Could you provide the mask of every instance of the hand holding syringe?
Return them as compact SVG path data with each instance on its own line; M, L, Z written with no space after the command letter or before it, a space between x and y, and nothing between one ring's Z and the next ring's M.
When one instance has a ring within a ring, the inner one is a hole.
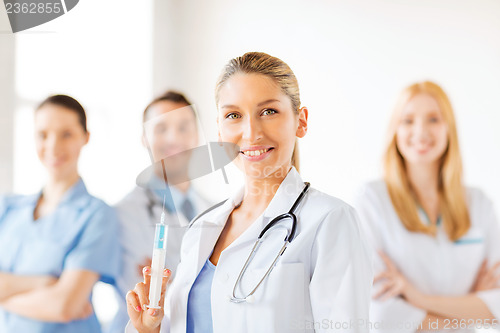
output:
M151 308L147 309L149 300L148 292L151 284L151 267L147 266L143 268L143 282L138 283L133 290L129 291L126 296L127 306L127 311L132 324L138 332L160 332L160 327L164 314L164 306L163 308L167 284L171 274L170 270L164 268L163 273L160 297L159 301L160 307L159 309Z
M160 223L156 224L154 244L152 260L152 267L144 267L143 272L144 282L138 283L133 291L129 291L126 296L127 302L127 311L133 325L139 332L144 331L159 331L159 329L163 315L164 298L166 290L166 286L171 274L170 270L165 269L166 241L165 236L165 208L163 208ZM148 289L150 293L146 293Z

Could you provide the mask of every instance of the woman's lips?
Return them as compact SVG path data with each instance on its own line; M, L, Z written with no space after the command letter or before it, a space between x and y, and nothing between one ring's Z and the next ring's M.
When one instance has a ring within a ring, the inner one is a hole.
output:
M243 149L239 152L246 160L253 161L259 161L267 157L274 149L273 147L251 147L253 148Z

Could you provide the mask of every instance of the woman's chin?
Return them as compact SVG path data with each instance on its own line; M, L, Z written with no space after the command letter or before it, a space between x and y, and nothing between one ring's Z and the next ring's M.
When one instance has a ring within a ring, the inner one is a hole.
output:
M46 165L47 164L44 165L50 177L54 178L55 179L63 179L77 172L76 168L72 168L69 166L64 164L60 165Z
M249 163L244 163L242 164L238 163L237 166L244 174L246 178L251 179L258 179L281 178L285 178L291 168L291 164L285 165L279 165L267 163L253 162Z

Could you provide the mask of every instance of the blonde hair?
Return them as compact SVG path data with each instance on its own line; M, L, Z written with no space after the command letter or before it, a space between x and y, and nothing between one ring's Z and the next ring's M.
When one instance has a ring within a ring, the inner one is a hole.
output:
M384 158L384 178L393 205L400 219L408 231L421 232L428 234L435 235L437 226L424 223L419 219L417 204L407 174L404 159L398 149L396 141L396 131L401 119L401 113L406 104L415 96L419 94L427 94L433 97L438 104L448 129L448 146L441 159L439 171L439 192L441 219L446 233L451 240L457 240L465 234L470 227L470 218L466 203L465 191L462 181L462 165L455 119L451 104L446 94L440 86L432 82L426 81L413 84L402 91L394 109L389 126L388 137Z
M280 59L261 52L248 52L242 56L232 59L227 63L217 81L215 92L216 104L219 105L219 93L221 88L229 78L238 73L244 73L249 74L251 73L264 75L273 79L280 88L291 100L293 111L297 114L300 107L300 98L298 82L293 72L287 64ZM294 149L291 160L292 165L299 171L299 156L298 141L296 137Z

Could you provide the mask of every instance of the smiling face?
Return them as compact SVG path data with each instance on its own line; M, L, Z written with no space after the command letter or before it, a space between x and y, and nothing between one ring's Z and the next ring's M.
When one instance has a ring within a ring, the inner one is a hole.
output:
M159 161L165 158L191 149L197 147L198 143L198 135L195 115L192 109L184 104L170 101L161 101L152 105L147 112L147 119L144 125L147 142L144 142L146 146L150 148L154 161ZM167 171L173 175L186 170L189 160L189 155L183 154L176 157L168 159ZM157 172L157 176L163 178L162 172Z
M89 134L85 132L79 121L78 115L73 111L61 106L48 103L37 110L35 114L35 140L37 153L41 162L52 176L57 179L62 179L73 176L77 171L78 160L82 147L88 142Z
M402 110L401 119L396 132L396 140L397 148L404 158L406 163L417 165L426 165L439 163L448 146L448 127L445 121L441 110L435 98L428 94L420 93L411 98Z
M265 178L273 175L284 178L291 166L291 159L294 148L296 137L303 137L307 131L307 108L301 108L298 113L293 110L291 100L280 88L273 79L261 74L250 74L238 73L229 78L220 89L218 97L218 119L219 137L221 141L235 144L240 147L240 152L235 160L236 165L250 178Z

